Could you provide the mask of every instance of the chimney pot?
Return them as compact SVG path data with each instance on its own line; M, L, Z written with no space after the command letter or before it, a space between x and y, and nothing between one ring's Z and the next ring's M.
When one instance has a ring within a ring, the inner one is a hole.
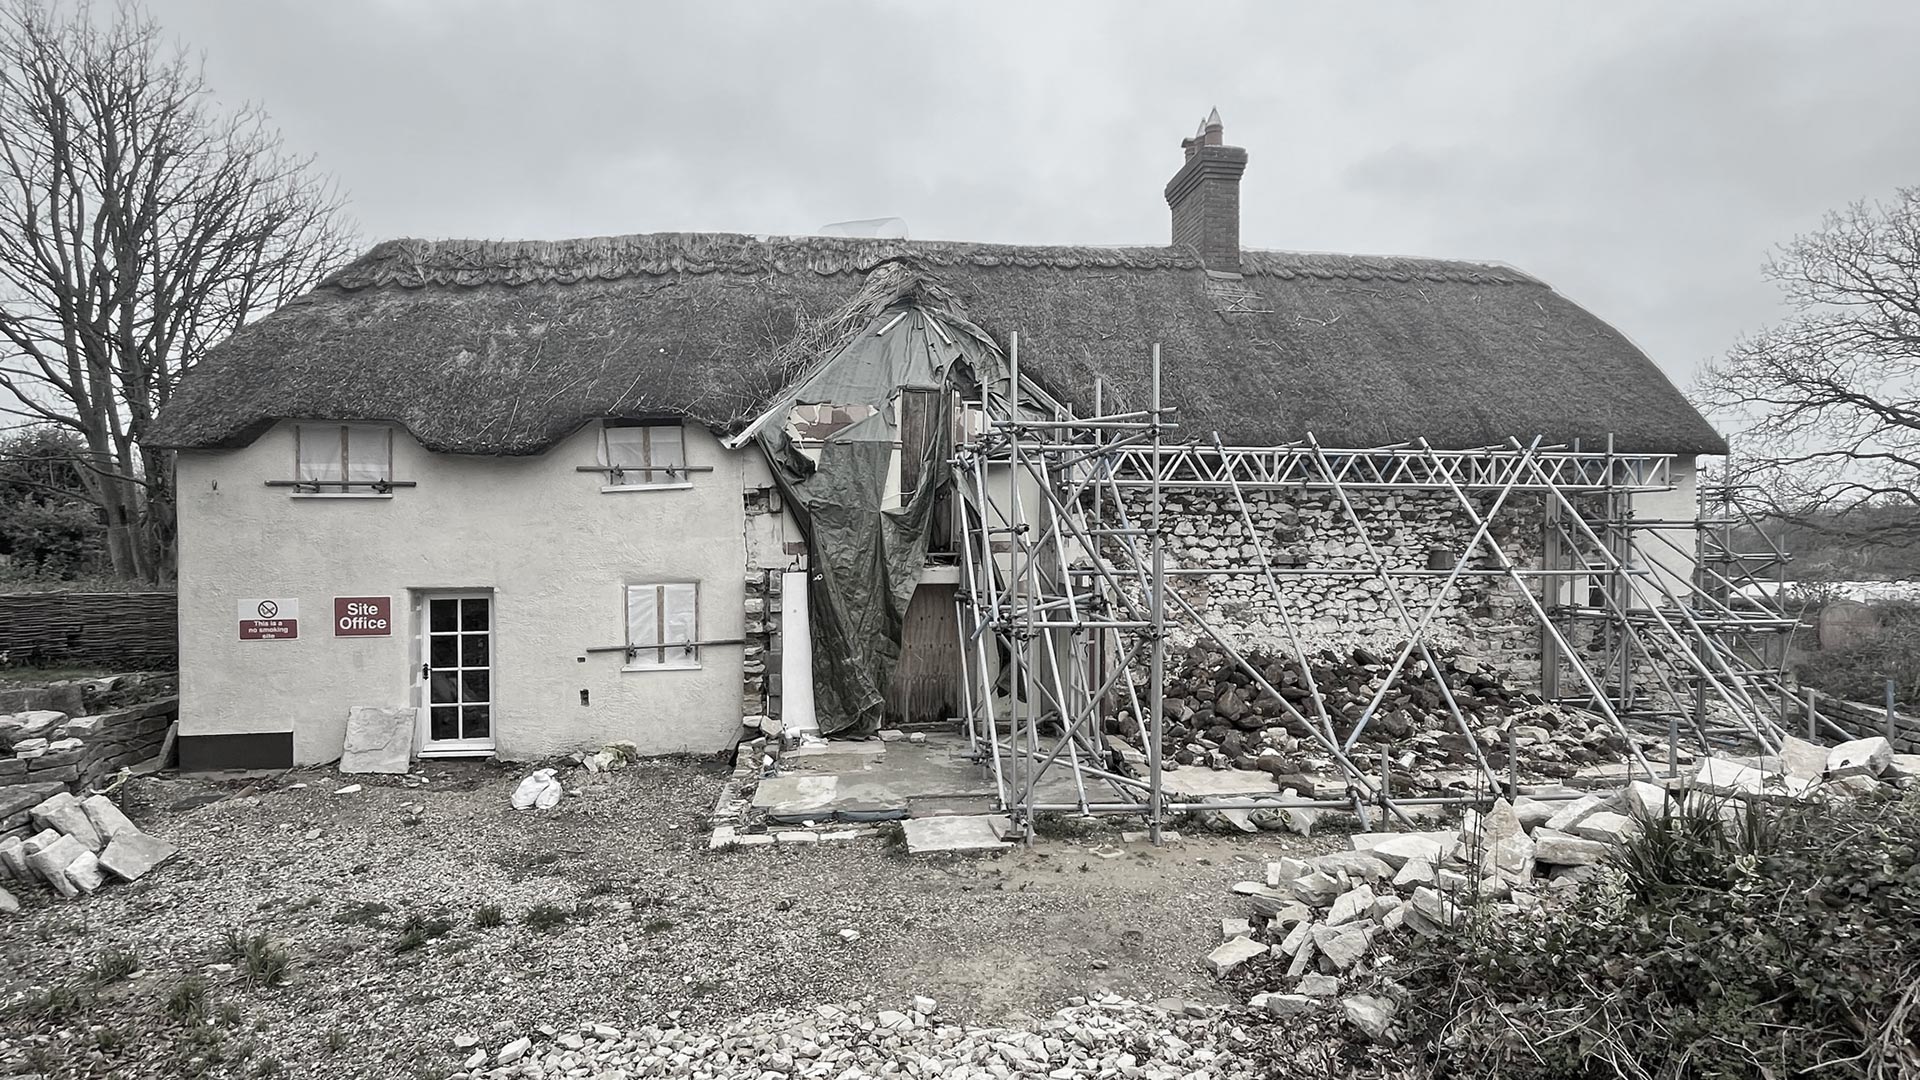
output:
M1245 149L1224 145L1224 126L1216 108L1202 121L1196 135L1181 142L1186 160L1166 186L1164 193L1171 211L1173 245L1194 247L1209 270L1237 274L1241 270L1239 232L1239 185L1248 158Z

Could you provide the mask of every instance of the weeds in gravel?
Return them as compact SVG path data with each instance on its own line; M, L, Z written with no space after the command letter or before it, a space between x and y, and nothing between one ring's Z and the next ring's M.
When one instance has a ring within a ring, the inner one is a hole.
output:
M904 827L899 821L889 821L879 823L874 827L884 849L895 849L904 850L906 846L906 837Z
M115 945L110 945L97 952L86 970L88 980L96 986L123 981L140 968L140 959L136 951Z
M248 935L241 928L228 928L223 943L223 951L227 961L236 965L249 985L260 987L273 987L285 983L291 962L285 949L275 944L263 933Z
M333 920L337 925L378 926L384 921L384 917L392 912L392 907L382 902L374 901L357 901L346 906Z
M124 1038L116 1028L104 1025L91 1032L94 1047L98 1050L104 1052L110 1052L119 1048L124 1044Z
M25 1062L29 1069L38 1074L51 1075L58 1069L63 1059L49 1047L41 1045L33 1045L26 1051Z
M257 1063L252 1074L257 1077L269 1077L283 1075L282 1065L276 1057L268 1056Z
M76 986L64 984L33 991L12 1006L8 1012L25 1020L59 1021L82 1011L91 1003L91 996L85 989Z
M346 1048L349 1042L346 1034L340 1027L332 1027L327 1033L324 1046L331 1053L338 1053Z
M163 1006L166 1015L175 1021L183 1023L202 1018L206 1013L208 1002L208 990L204 980L196 976L176 984L164 1001Z
M558 874L562 870L558 865L562 854L554 851L514 851L499 853L492 858L495 864L519 877Z
M576 910L550 903L540 903L529 909L522 918L523 924L531 929L543 931L553 931L563 927Z
M648 935L670 931L677 925L673 920L664 918L654 918L646 922L642 928L642 932Z
M472 922L475 929L488 929L503 926L505 918L501 908L494 904L485 904L476 909Z
M595 897L613 894L620 890L620 885L612 880L603 879L588 885L584 894L588 897Z
M244 1017L240 1006L233 1002L224 1002L217 1008L217 1016L220 1022L230 1027L236 1027L240 1025Z
M393 946L393 952L399 954L411 951L451 932L454 928L453 922L443 915L437 914L430 918L417 912L409 915L403 924L400 936Z

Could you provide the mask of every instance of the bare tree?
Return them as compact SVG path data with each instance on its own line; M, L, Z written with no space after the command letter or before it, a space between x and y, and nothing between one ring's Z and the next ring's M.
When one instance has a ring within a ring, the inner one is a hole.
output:
M83 5L63 13L35 0L0 0L0 390L0 411L72 429L85 442L87 494L105 514L112 564L119 575L154 581L169 573L172 528L171 465L164 454L141 451L142 436L183 371L238 326L306 290L347 257L352 240L337 193L306 159L290 156L258 107L217 110L196 64L131 1L104 15Z
M1706 368L1696 385L1698 395L1732 433L1728 477L1772 504L1766 509L1781 518L1872 541L1909 543L1920 539L1920 188L1905 188L1888 203L1859 203L1826 217L1819 229L1784 246L1766 267L1767 276L1781 287L1793 313L1785 322L1741 341L1724 359Z

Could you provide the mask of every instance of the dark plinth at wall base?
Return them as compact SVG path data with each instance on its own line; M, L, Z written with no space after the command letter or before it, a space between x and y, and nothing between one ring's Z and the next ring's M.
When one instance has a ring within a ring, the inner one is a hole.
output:
M244 769L290 768L293 764L293 732L252 733L200 735L181 735L177 741L179 768L187 772Z

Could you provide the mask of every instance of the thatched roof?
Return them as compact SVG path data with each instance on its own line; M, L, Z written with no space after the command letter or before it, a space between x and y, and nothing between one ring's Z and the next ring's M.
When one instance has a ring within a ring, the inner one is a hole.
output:
M434 451L492 454L536 453L595 417L677 413L724 431L741 425L780 388L794 358L790 346L851 299L873 268L902 261L951 290L977 323L1002 344L1017 330L1023 371L1056 396L1087 408L1098 375L1118 408L1146 401L1148 346L1162 343L1166 392L1189 435L1219 433L1229 444L1270 445L1315 435L1328 446L1377 446L1422 436L1442 447L1467 447L1538 435L1647 452L1724 453L1725 444L1642 352L1606 324L1535 279L1507 267L1435 260L1247 251L1242 278L1209 274L1191 249L1015 246L842 238L760 238L729 234L660 234L550 242L395 241L381 244L307 295L238 332L186 377L148 441L161 447L210 448L244 445L280 418L396 420Z

